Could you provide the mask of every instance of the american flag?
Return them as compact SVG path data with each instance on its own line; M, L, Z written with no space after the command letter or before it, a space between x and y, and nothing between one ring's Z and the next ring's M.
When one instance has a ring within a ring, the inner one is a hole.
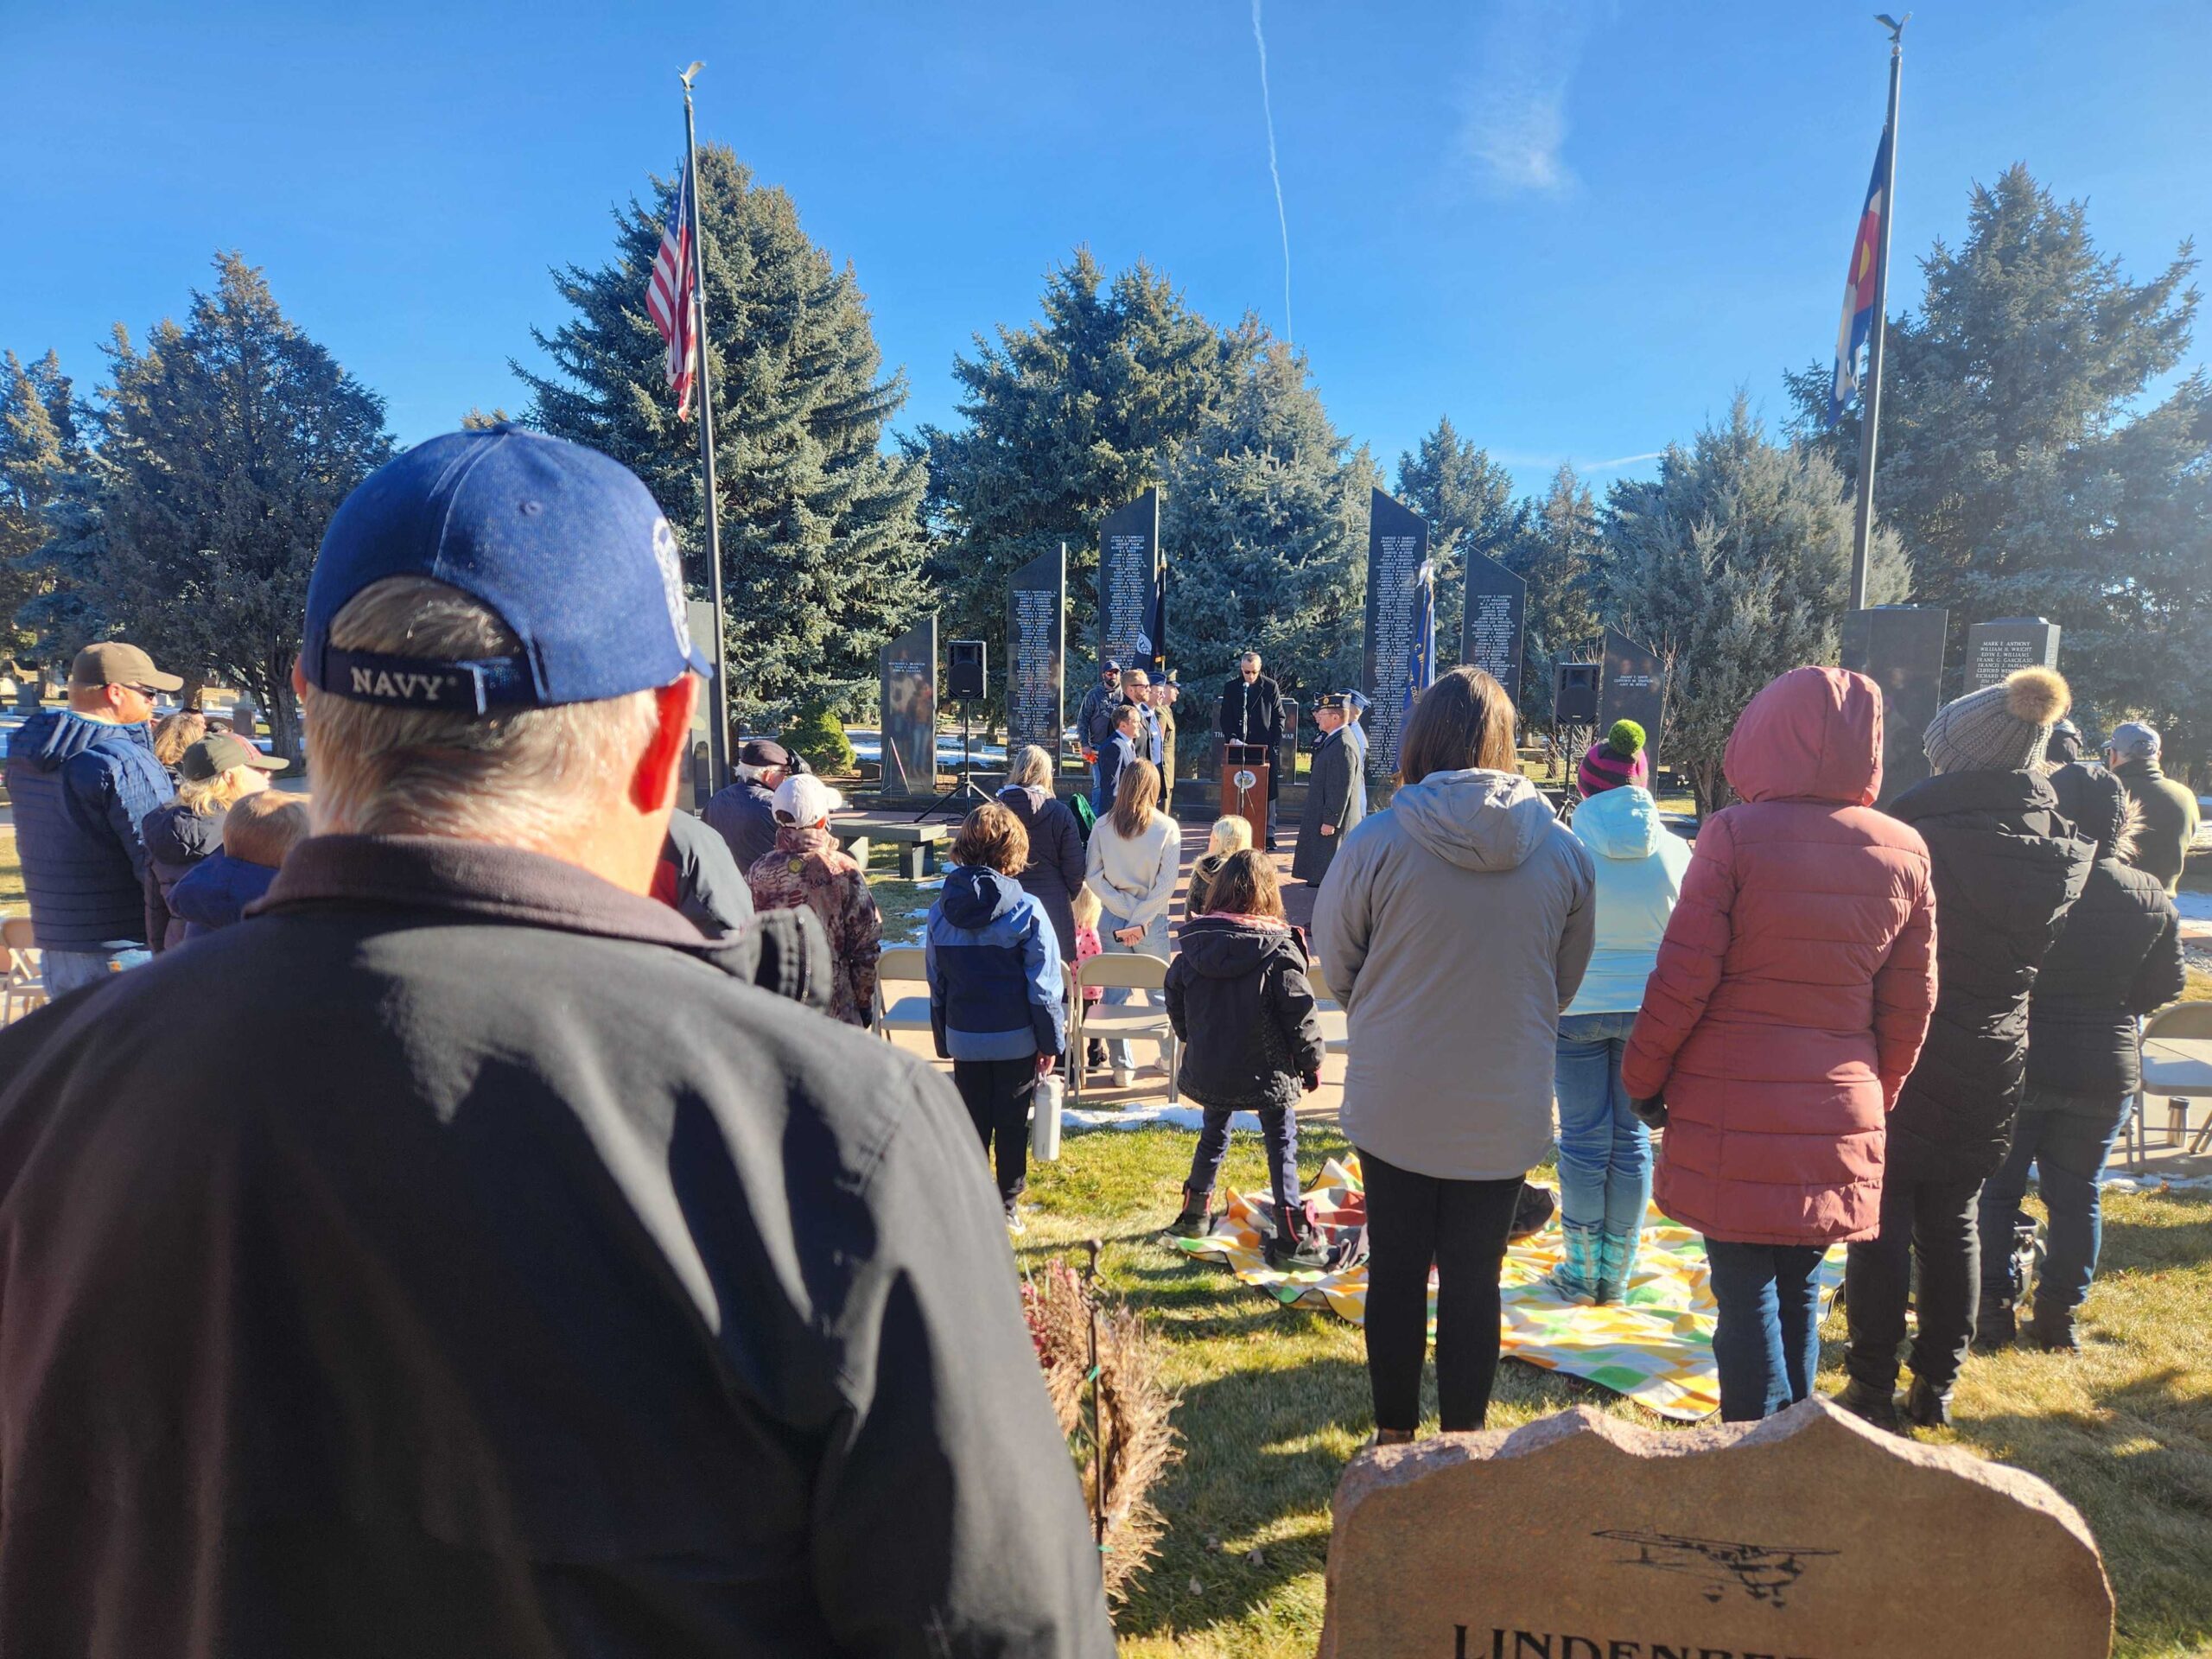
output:
M650 276L646 302L650 316L666 343L664 367L667 385L675 395L678 419L689 420L695 371L695 311L691 301L696 273L695 251L691 232L691 174L687 162L673 213L667 223Z

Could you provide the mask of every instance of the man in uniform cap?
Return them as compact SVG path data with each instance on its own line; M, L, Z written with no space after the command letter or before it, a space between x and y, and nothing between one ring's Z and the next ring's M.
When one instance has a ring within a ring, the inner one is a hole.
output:
M158 671L146 651L113 640L86 645L72 662L66 710L40 710L27 720L9 742L6 775L21 863L48 994L55 997L151 959L143 895L147 861L142 821L175 795L169 777L153 751L150 731L156 691L181 689L181 677Z
M1363 818L1365 811L1364 777L1348 740L1348 703L1344 695L1332 693L1317 699L1313 715L1319 734L1313 749L1298 839L1294 855L1293 875L1316 887L1321 884L1345 835Z
M430 439L378 470L334 515L310 585L296 677L315 773L315 827L243 923L0 1030L0 1652L239 1659L535 1659L555 1655L1111 1655L1095 1544L1022 1317L1000 1208L957 1096L922 1062L775 991L820 996L823 939L811 915L780 912L714 941L648 894L676 795L704 656L690 640L675 538L642 483L602 454L505 425Z

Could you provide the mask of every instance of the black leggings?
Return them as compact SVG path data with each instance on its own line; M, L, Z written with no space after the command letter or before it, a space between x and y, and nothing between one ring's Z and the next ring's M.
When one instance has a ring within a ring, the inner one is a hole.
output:
M1446 1433L1482 1428L1498 1363L1501 1309L1499 1280L1522 1179L1447 1180L1406 1171L1361 1149L1367 1217L1369 1281L1363 1327L1376 1423L1379 1429L1410 1433L1419 1425L1421 1372L1427 1344L1427 1282L1432 1264L1438 1276L1436 1358L1440 1426Z
M1028 1143L1027 1119L1037 1076L1033 1055L1014 1060L954 1060L953 1078L988 1154L995 1150L996 1185L1002 1202L1010 1214L1019 1196L1025 1191Z

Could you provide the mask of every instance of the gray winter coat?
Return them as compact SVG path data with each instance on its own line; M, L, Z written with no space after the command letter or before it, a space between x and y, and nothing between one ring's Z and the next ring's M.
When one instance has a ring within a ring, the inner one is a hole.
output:
M1348 836L1317 899L1313 936L1325 980L1349 1014L1349 1055L1341 1112L1343 1130L1354 1145L1402 1168L1442 1179L1494 1179L1520 1176L1541 1160L1551 1144L1554 1056L1559 1016L1574 995L1593 950L1594 861L1527 780L1516 774L1471 769L1433 775L1397 791L1389 807L1366 819Z

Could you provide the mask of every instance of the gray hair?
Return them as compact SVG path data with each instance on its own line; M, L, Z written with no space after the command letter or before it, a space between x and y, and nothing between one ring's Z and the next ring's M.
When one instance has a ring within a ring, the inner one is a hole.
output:
M1245 651L1239 658L1240 665L1244 663L1249 663L1256 667L1262 665L1262 659L1256 651Z
M1052 759L1042 747L1032 743L1023 747L1014 754L1008 774L1008 783L1014 785L1052 789L1054 781Z
M538 851L554 851L619 799L654 728L657 708L649 690L601 702L502 710L487 715L397 708L347 699L308 687L304 698L305 727L315 783L311 809L315 832L380 836L433 835L486 841ZM456 660L512 653L520 644L493 611L446 584L419 577L397 575L371 584L339 611L331 626L330 643L338 649Z

